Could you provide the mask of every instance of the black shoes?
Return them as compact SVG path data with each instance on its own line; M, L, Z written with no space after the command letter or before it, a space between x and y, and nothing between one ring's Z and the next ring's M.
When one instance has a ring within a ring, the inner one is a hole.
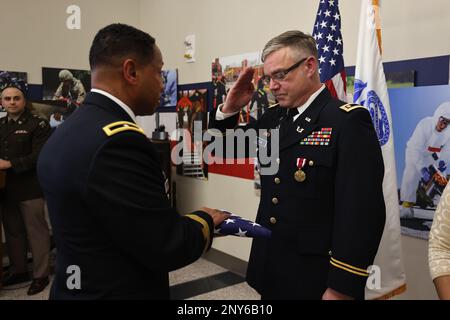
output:
M3 279L3 286L9 286L25 282L30 281L30 277L28 272L23 272L25 273L9 274L5 274L4 278Z
M33 279L33 280L27 292L28 295L34 295L41 292L42 291L46 288L49 283L49 279L48 277L45 277L41 278Z
M30 276L28 272L24 272L26 273L10 274L6 274L3 280L3 286L10 286L30 281ZM48 277L45 277L41 278L33 279L29 288L28 289L27 294L30 295L34 295L41 292L46 288L49 283L49 279Z

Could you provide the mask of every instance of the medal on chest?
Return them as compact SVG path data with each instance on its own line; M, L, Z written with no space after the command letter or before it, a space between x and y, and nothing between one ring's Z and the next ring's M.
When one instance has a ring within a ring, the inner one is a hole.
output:
M294 173L294 179L298 182L304 182L306 179L306 173L302 170L304 167L306 163L306 159L304 158L297 158L297 166L298 170Z

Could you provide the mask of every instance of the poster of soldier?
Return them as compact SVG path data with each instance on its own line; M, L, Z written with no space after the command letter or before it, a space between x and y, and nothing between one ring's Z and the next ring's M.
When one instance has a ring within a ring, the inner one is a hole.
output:
M263 65L261 61L261 52L248 53L219 58L215 58L212 65L213 103L213 108L216 108L225 101L227 92L233 85L237 79L242 69L246 66L253 67L255 71L253 79L253 84L255 91L250 103L241 110L239 121L239 125L244 125L260 118L270 105L276 102L269 89L269 84L263 80Z
M391 106L397 171L397 183L399 190L399 204L402 234L424 239L428 239L429 232L433 221L434 214L442 193L450 177L450 86L445 85L441 86L419 87L389 89L390 102Z

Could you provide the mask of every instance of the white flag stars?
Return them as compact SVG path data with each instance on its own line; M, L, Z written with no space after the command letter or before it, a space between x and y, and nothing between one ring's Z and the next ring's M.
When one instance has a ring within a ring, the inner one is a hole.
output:
M313 36L317 43L318 55L318 59L320 67L319 72L321 76L321 81L325 83L344 70L343 51L343 44L341 32L341 17L339 11L339 0L321 0L319 5L318 12L321 14L316 19L313 32Z
M258 237L269 238L271 234L271 230L262 226L255 222L248 220L236 215L232 214L231 213L231 217L225 220L215 228L214 233L224 235L232 235L242 237Z
M239 230L237 233L235 233L236 236L245 237L247 232L247 231L240 230L242 229L240 227Z

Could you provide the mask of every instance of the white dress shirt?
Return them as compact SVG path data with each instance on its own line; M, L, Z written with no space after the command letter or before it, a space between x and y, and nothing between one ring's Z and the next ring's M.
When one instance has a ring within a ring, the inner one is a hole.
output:
M134 113L130 107L128 106L122 101L116 97L105 91L98 89L94 89L96 88L92 89L91 88L91 92L95 92L103 95L109 98L115 102L130 116L134 123L137 123L135 114Z

